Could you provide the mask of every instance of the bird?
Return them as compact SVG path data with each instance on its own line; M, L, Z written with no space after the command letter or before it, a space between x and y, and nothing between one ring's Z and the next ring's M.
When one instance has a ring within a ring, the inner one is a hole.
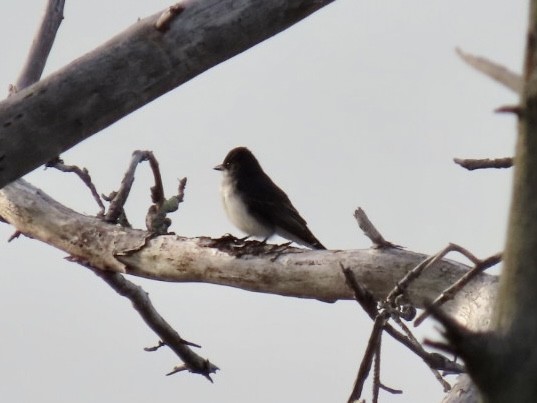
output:
M252 152L247 147L237 147L229 151L222 164L215 166L215 170L222 171L223 175L220 189L223 205L229 219L236 227L249 236L260 237L265 242L272 236L276 234L295 243L314 249L326 249L308 228L306 222L292 204L287 195L281 188L277 186L265 172Z

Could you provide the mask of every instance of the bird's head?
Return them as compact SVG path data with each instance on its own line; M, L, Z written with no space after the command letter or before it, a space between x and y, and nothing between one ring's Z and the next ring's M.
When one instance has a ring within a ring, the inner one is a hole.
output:
M225 158L222 164L215 166L214 169L232 174L241 171L245 171L249 172L253 170L260 170L261 168L257 160L253 154L245 147L236 147L229 152Z

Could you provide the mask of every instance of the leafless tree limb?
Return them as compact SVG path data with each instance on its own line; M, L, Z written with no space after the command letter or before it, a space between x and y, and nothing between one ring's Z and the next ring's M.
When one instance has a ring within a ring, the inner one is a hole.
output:
M378 248L387 247L400 247L395 245L390 242L385 240L384 238L373 224L369 219L363 209L359 207L354 211L354 216L360 228L363 232L372 242L374 247Z
M48 162L46 165L48 167L54 168L62 172L69 173L75 173L89 189L94 199L99 207L99 212L96 216L100 217L104 216L105 207L94 185L87 169L82 167L82 169L77 166L73 165L66 165L63 160L58 157Z
M43 70L54 42L56 34L63 19L63 12L65 0L48 0L44 15L38 31L35 36L24 66L18 79L16 86L17 90L21 90L36 82L40 79Z
M466 159L454 158L454 162L468 170L485 169L493 168L497 169L502 168L509 168L513 166L513 158L509 157L504 158L490 159Z
M504 67L485 58L473 55L465 52L458 48L456 48L456 52L466 63L513 91L517 93L521 93L523 86L523 81L521 76L511 71Z
M211 375L220 369L208 360L201 357L195 353L187 346L192 344L185 341L180 336L164 319L156 310L153 306L146 292L140 287L125 279L121 274L92 268L88 266L98 276L102 279L119 294L129 299L133 306L143 319L148 326L161 338L162 342L166 345L184 362L187 369L191 372L202 375L212 382ZM74 257L72 261L78 261Z
M162 12L139 20L129 28L96 49L28 88L21 89L0 104L0 148L4 157L0 174L0 188L30 171L156 98L214 66L238 54L285 29L333 1L329 0L275 0L271 1L239 0L199 0L183 2L185 9L171 20L167 32L160 32L154 27ZM39 144L29 154L27 144ZM58 110L62 111L64 119L55 119ZM143 60L145 63L132 63L131 60ZM28 109L40 113L29 114Z
M376 352L380 352L381 334L385 331L412 351L422 359L427 364L446 391L451 387L443 378L438 370L441 369L451 372L458 373L465 371L463 367L441 355L427 352L416 339L408 328L395 314L392 310L386 309L387 303L381 304L381 309L377 309L377 304L373 296L363 286L359 284L351 270L346 268L340 264L343 273L349 286L353 291L356 300L374 321L373 329L354 384L353 390L349 398L349 402L354 401L361 397L363 386L369 374ZM397 324L402 327L408 336L402 334L388 323L389 318L394 319ZM381 383L374 380L374 391L373 396L378 395L378 389ZM375 374L375 379L379 378Z

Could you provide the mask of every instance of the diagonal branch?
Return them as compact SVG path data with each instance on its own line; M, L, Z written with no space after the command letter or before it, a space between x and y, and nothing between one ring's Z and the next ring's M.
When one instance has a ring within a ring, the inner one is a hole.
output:
M185 341L180 336L164 319L154 308L146 292L140 287L125 279L121 274L112 272L106 272L98 269L94 269L88 266L97 275L102 279L119 294L127 298L132 302L133 306L143 319L148 326L161 338L162 342L175 352L184 363L186 368L191 372L200 374L204 376L212 382L210 375L216 372L219 368L213 364L207 359L201 357L187 346L192 344Z
M42 21L31 47L24 66L17 81L16 86L17 90L23 89L36 82L40 79L60 25L63 19L63 12L65 0L48 0Z
M102 45L27 89L22 90L0 103L0 149L4 155L0 172L0 188L25 174L165 93L218 64L277 34L333 1L329 0L274 0L270 1L250 0L187 0L182 3L184 10L169 22L168 30L161 32L154 27L162 12L137 21L134 25ZM63 119L57 119L58 110L62 111Z
M496 63L484 58L467 53L458 48L457 47L456 52L464 61L477 70L488 76L508 88L517 93L521 93L523 86L523 81L521 76Z

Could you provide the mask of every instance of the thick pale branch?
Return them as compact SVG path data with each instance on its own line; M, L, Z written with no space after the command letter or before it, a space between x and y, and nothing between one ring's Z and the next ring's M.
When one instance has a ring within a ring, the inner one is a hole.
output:
M108 224L96 218L79 214L63 206L39 190L21 180L5 187L0 193L0 215L24 234L48 243L96 267L164 281L187 282L203 282L230 286L252 291L328 301L354 298L340 269L340 264L352 269L358 281L378 299L384 298L400 279L426 257L422 254L396 249L377 250L317 251L292 248L281 254L245 255L241 257L217 246L221 244L210 238L185 238L177 236L160 236L149 240L149 233ZM473 328L487 329L497 281L495 276L481 274L463 289L445 308L461 322ZM408 288L406 296L411 303L422 306L424 301L431 301L470 269L466 265L443 259L427 270Z
M30 87L22 90L0 103L0 188L28 172L156 98L214 66L238 54L285 29L334 0L203 0L189 1L181 2L185 9L171 20L165 33L156 29L155 25L162 12L141 20L100 47L76 60L64 68ZM60 120L57 111L62 111Z

